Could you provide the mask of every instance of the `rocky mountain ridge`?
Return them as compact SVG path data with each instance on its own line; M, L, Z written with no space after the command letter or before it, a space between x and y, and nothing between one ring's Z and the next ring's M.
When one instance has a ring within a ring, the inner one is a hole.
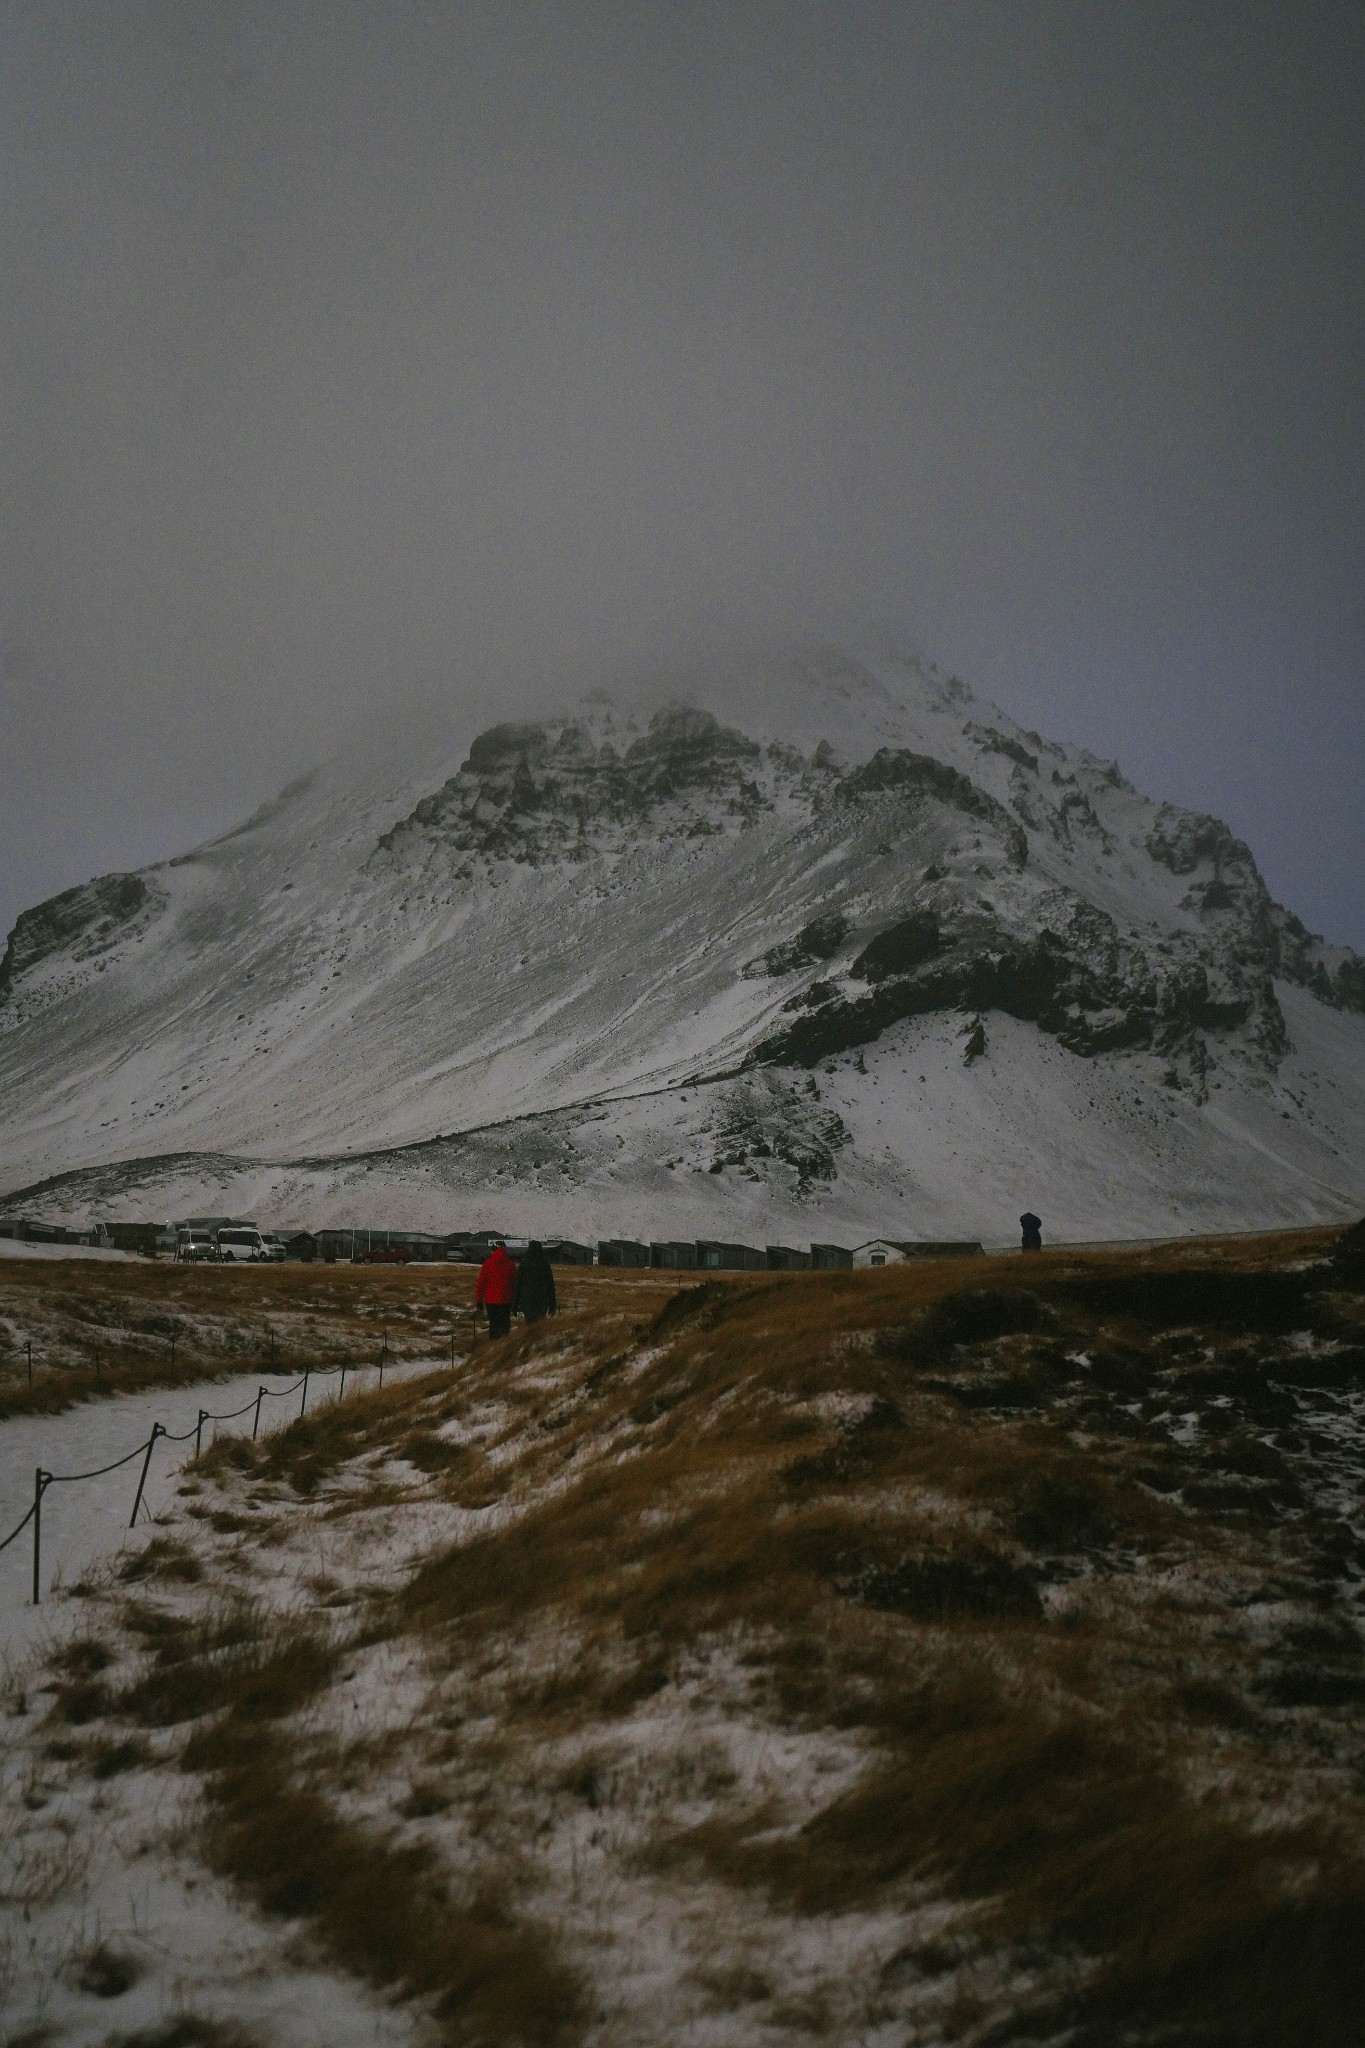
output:
M750 1050L747 1064L810 1064L869 1042L908 1016L952 1008L1002 1012L1037 1024L1081 1055L1141 1046L1168 1056L1167 1081L1206 1093L1207 1034L1242 1030L1246 1047L1273 1065L1285 1047L1285 1029L1272 978L1281 973L1336 1006L1365 1012L1365 963L1344 949L1332 952L1271 899L1250 851L1221 821L1162 805L1144 839L1147 854L1177 877L1193 877L1178 906L1199 919L1199 932L1146 947L1104 910L1069 891L1041 891L1028 922L1006 917L934 862L888 914L902 911L837 972L831 967L785 1002L794 1019ZM668 706L618 749L609 717L501 725L478 736L459 772L380 838L377 854L451 861L461 880L473 881L475 861L584 862L622 852L645 834L660 842L740 832L779 810L810 828L840 805L856 827L873 805L885 831L901 838L925 826L931 805L988 831L994 856L1020 872L1028 865L1030 827L1066 849L1115 854L1115 841L1073 768L1039 768L1047 744L1031 734L1036 752L1008 733L968 720L961 730L973 747L1012 762L1006 802L940 759L883 745L867 762L842 770L827 740L806 755L775 740L765 746L692 706ZM837 909L765 952L762 966L775 977L834 960L854 929ZM1086 764L1089 779L1135 794L1111 764Z
M766 1198L795 1222L917 1201L930 1235L962 1192L943 1193L955 1149L919 1110L937 1085L1024 1163L1048 1155L1046 1090L1089 1088L1114 1145L1129 1104L1141 1101L1143 1215L1160 1214L1160 1133L1179 1125L1183 1149L1167 1203L1174 1214L1196 1180L1221 1214L1212 1135L1235 1098L1250 1163L1249 1206L1278 1170L1294 1217L1351 1206L1360 1177L1357 1124L1365 1051L1365 962L1316 938L1271 899L1250 850L1219 822L1141 797L1112 764L1039 737L917 658L824 653L649 706L616 705L600 694L558 717L506 722L471 736L443 773L439 759L381 783L369 766L341 765L304 780L223 840L139 876L101 878L21 917L0 969L0 1067L10 1108L0 1149L3 1181L60 1207L67 1176L102 1172L125 1198L182 1183L196 1155L220 1191L225 1159L277 1187L357 1188L372 1172L397 1191L464 1184L458 1157L483 1159L483 1178L546 1206L572 1234L645 1198L702 1224ZM901 1072L910 1092L878 1107L881 1069ZM1026 1098L1017 1104L999 1091L1011 1062ZM1123 1202L1108 1192L1099 1205L1122 1226ZM487 1167L501 1129L508 1171Z

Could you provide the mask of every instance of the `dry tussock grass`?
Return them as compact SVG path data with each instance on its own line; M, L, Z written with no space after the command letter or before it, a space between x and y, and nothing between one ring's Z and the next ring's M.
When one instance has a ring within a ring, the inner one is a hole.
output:
M582 1341L553 1397L521 1400L523 1514L419 1568L398 1602L402 1623L467 1646L557 1629L580 1653L508 1688L503 1701L512 1741L627 1715L705 1642L747 1641L751 1707L790 1725L860 1729L875 1750L858 1787L794 1828L768 1807L718 1811L699 1828L654 1837L645 1858L655 1872L694 1865L812 1913L836 1912L926 1880L988 1906L991 1938L1086 1957L1085 1988L1019 2021L1097 2041L1175 2024L1179 2039L1345 2042L1357 2020L1365 1881L1345 1820L1325 1808L1293 1726L1269 1724L1251 1696L1261 1655L1251 1633L1226 1627L1227 1575L1264 1576L1264 1548L1248 1545L1243 1507L1205 1499L1184 1470L1179 1504L1161 1493L1150 1440L1122 1403L1158 1408L1155 1332L1193 1329L1193 1351L1302 1328L1325 1283L1296 1271L1331 1239L1297 1236L1139 1254L980 1262L970 1276L940 1266L687 1287L611 1356ZM1280 1705L1354 1700L1351 1671L1281 1678ZM1082 1432L1048 1412L1081 1373L1070 1347L1089 1337ZM1262 1805L1294 1772L1317 1819L1290 1827ZM1220 1440L1268 1487L1279 1467L1246 1431ZM1190 1597L1162 1599L1158 1573L1203 1588L1211 1629ZM841 1428L792 1410L833 1396L853 1418ZM1326 1631L1337 1659L1360 1655L1356 1630ZM576 1476L537 1498L533 1481L568 1463ZM1055 1621L1036 1590L1051 1583L1067 1595ZM1220 1799L1196 1790L1221 1777Z
M375 1830L346 1822L319 1792L298 1783L287 1746L257 1729L234 1727L230 1720L197 1737L185 1761L209 1774L211 1851L217 1869L241 1883L271 1913L308 1919L336 1959L378 1984L431 1999L445 2038L465 2045L517 2042L544 2048L577 2037L583 2007L578 1982L555 1957L547 1933L516 1913L509 1900L492 1887L457 1896L422 1846L395 1844Z
M116 1691L94 1648L60 1675L65 1697L151 1728L196 1723L184 1760L207 1778L214 1860L272 1911L306 1914L332 1953L374 1979L436 2000L451 2039L553 2041L580 2031L589 2002L544 1929L521 1916L512 1843L536 1813L611 1810L616 1861L663 1887L697 1877L811 1922L931 1896L959 1902L970 1931L909 1955L906 1980L945 1982L928 2037L1276 2045L1354 2041L1363 1984L1362 1753L1351 1718L1365 1689L1365 1647L1342 1587L1365 1562L1365 1542L1316 1484L1316 1466L1340 1451L1304 1429L1292 1385L1356 1387L1365 1275L1313 1266L1331 1247L1325 1233L1121 1254L1075 1254L677 1284L566 1275L564 1314L437 1374L320 1409L258 1446L224 1440L200 1461L205 1481L328 1498L327 1512L364 1514L408 1488L498 1517L418 1563L350 1644L409 1636L450 1712L413 1733L395 1833L347 1819L329 1797L384 1765L380 1751L327 1752L294 1716L335 1680L343 1590L323 1575L312 1591L325 1610L270 1624L249 1601L210 1602L196 1620L141 1599L128 1618L144 1649L137 1676ZM837 1792L760 1784L700 1740L651 1775L630 1745L687 1701L757 1734L835 1744L852 1763ZM770 1970L759 1958L718 1963L701 1990L715 2010L779 2012ZM448 1272L306 1275L369 1309L411 1287L427 1310ZM500 1885L458 1881L432 1845L442 1828L505 1873ZM834 2026L824 1992L785 2003L783 2025ZM178 1555L163 1538L146 1578L174 1575ZM249 1519L209 1504L207 1518L245 1535Z
M215 2020L198 2014L182 2012L149 2028L140 2028L117 2037L116 2048L259 2048L259 2037L234 2023Z
M213 1714L247 1726L288 1716L326 1686L335 1667L337 1648L312 1618L272 1615L250 1598L228 1596L192 1619L142 1605L129 1617L148 1647L144 1670L117 1695L115 1711L147 1727L170 1727Z
M321 1388L315 1410L253 1445L240 1438L223 1438L201 1459L198 1468L211 1476L232 1468L270 1482L286 1482L300 1495L309 1495L351 1459L372 1448L376 1433L387 1433L388 1424L418 1415L430 1383L406 1381L382 1390L368 1387L345 1401L329 1400Z
M461 1350L474 1340L474 1268L440 1264L391 1267L304 1265L179 1265L169 1261L4 1260L0 1273L0 1415L59 1412L77 1401L270 1366L293 1375L306 1364L375 1363L385 1342L391 1359L447 1355L453 1326ZM562 1323L565 1317L649 1314L673 1289L670 1277L563 1267L558 1276ZM23 1337L33 1340L34 1380L29 1386Z

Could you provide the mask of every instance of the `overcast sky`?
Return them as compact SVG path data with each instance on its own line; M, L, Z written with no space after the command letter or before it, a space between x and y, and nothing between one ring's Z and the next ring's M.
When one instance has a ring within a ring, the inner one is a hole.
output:
M718 4L476 4L7 3L0 13L0 932L22 906L97 872L142 865L227 826L331 745L358 713L392 721L410 695L526 704L585 678L675 663L733 641L905 632L1031 726L1109 754L1148 792L1223 814L1253 845L1273 890L1327 934L1365 947L1365 8L1316 0Z

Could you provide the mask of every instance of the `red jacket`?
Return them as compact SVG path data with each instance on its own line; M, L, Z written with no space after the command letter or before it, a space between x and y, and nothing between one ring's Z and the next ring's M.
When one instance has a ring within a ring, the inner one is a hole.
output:
M497 1245L480 1266L476 1285L475 1308L490 1306L511 1306L514 1300L517 1272L516 1264L503 1246Z

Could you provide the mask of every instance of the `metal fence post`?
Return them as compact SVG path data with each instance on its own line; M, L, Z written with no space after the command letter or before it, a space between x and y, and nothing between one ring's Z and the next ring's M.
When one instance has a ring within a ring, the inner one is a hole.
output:
M258 1393L256 1399L252 1435L253 1443L256 1439L258 1431L261 1405L262 1398L267 1390L263 1386L258 1388Z
M135 1526L137 1514L141 1505L152 1453L155 1443L159 1436L165 1434L164 1426L158 1422L153 1424L152 1431L149 1438L129 1525L130 1530Z
M35 1471L33 1581L32 1599L35 1606L40 1600L40 1550L41 1528L41 1504L44 1491L50 1476L40 1466Z
M344 1360L341 1367L340 1386L338 1399L343 1401L344 1397L346 1370L346 1364Z
M198 1412L195 1436L195 1459L200 1456L202 1425L208 1412L201 1409Z
M305 1367L300 1412L300 1419L304 1414L306 1406L310 1368Z

